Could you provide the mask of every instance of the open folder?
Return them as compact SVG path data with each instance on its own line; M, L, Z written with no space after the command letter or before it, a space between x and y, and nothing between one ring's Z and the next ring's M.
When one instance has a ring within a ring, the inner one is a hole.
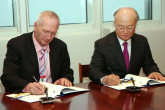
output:
M59 97L63 96L63 95L72 93L81 92L89 91L91 90L87 89L71 86L73 87L68 87L59 85L55 85L50 83L43 82L39 82L44 85L48 88L48 97L56 98ZM12 98L11 100L20 100L31 103L39 101L41 97L46 97L46 95L32 95L28 93L20 93L16 94L11 94L5 95Z
M72 93L78 92L89 91L89 89L87 89L71 86L73 87L68 87L59 85L51 84L52 83L41 82L41 84L45 85L48 89L48 97L52 97L53 98L63 95L67 94Z
M165 81L158 81L154 79L149 79L148 77L144 77L131 74L127 74L124 79L120 79L121 81L121 83L117 85L113 86L109 86L105 85L105 86L118 90L123 90L127 88L125 87L132 86L133 86L133 84L131 80L130 81L131 77L134 79L135 86L140 87L144 87L154 85L165 84Z

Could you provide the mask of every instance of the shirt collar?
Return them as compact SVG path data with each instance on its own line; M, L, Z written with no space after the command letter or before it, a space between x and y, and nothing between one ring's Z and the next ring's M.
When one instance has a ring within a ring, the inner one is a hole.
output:
M130 39L126 41L125 41L121 39L117 36L117 37L119 41L120 45L123 45L124 42L127 42L128 45L131 45L131 39Z
M50 52L50 50L49 45L47 45L43 47L40 46L34 37L34 31L32 35L34 45L37 53L39 51L42 49L44 49L49 52Z

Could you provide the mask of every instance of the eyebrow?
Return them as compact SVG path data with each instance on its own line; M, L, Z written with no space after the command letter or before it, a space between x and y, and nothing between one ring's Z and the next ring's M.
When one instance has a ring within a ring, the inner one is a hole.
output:
M122 27L134 27L136 25L127 25L129 26L119 25L117 23L117 26Z

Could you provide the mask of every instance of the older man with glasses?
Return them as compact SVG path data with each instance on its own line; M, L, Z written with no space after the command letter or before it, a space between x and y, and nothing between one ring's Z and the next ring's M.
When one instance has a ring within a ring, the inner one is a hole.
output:
M157 65L154 61L152 57L151 51L146 37L143 36L135 33L135 31L136 25L139 19L138 12L137 14L136 10L130 7L123 7L119 9L114 13L114 19L115 31L100 39L95 42L95 48L90 65L89 70L89 78L94 82L98 84L102 84L112 86L112 85L116 85L120 83L120 78L124 78L127 74L131 73L132 74L139 75L140 69L143 68L143 73L150 78L153 78L157 80L165 80L165 76L164 78L163 75L160 71Z

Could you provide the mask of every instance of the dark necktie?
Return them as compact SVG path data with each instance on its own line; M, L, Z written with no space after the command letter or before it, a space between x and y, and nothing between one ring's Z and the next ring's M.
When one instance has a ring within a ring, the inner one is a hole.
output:
M123 53L124 58L127 70L128 72L129 68L129 56L127 46L127 42L124 42L123 44L124 48Z

